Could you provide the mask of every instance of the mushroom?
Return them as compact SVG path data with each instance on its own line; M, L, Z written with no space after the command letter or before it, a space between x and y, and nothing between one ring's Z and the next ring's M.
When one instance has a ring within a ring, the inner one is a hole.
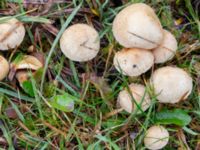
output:
M166 30L164 30L164 37L163 41L160 46L156 48L152 51L155 59L155 63L163 63L171 59L175 54L178 46L177 45L177 41L173 34Z
M13 69L14 67L14 70L26 69L37 70L43 67L43 65L41 61L35 57L31 55L24 55L22 59L16 63L12 63L11 66Z
M113 22L112 30L115 38L121 45L127 48L131 48L133 47L147 49L152 49L158 47L158 45L162 42L163 38L163 30L160 22L153 9L147 5L143 3L137 3L129 6L125 8L117 14Z
M7 20L4 22L0 24L0 50L7 50L15 48L19 46L22 42L24 38L25 34L25 29L22 23L15 18L14 18Z
M100 47L100 39L97 31L93 28L86 24L75 24L66 29L62 36L60 40L60 47L65 56L74 61L82 62L87 61L92 59L96 56L99 51Z
M139 84L135 84L133 83L129 85L130 93L129 92L127 89L122 90L119 94L118 97L118 102L121 107L122 108L129 113L134 112L137 110L139 110L140 113L140 110L144 110L143 111L147 110L150 105L150 98L147 92L145 92L145 88L144 85ZM138 108L139 105L140 107L140 109ZM136 104L137 102L137 106Z
M124 49L116 53L114 57L114 65L117 70L125 75L130 76L138 76L144 73L152 67L154 63L154 58L152 52L147 50L135 48L130 48L132 49Z
M144 140L145 147L151 150L157 150L161 149L167 145L169 140L169 132L162 126L155 125L157 126L153 126L149 128L146 132L146 134Z
M188 74L187 72L186 72L182 69L175 67L166 66L158 69L154 72L151 78L151 82L154 88L155 93L157 96L158 101L162 103L176 103L187 98L190 94L192 90L193 82L192 84L192 79Z
M30 55L23 55L25 56L21 56L13 62L11 64L10 70L11 70L9 74L9 80L12 80L16 72L20 70L25 70L30 69L28 70L36 71L41 68L43 67L43 61L42 63L43 59L42 58L38 58L34 56ZM24 73L20 74L22 73L19 74L20 77L24 75L22 74L26 74Z
M9 64L7 60L2 56L0 54L0 81L4 79L7 75L9 71Z

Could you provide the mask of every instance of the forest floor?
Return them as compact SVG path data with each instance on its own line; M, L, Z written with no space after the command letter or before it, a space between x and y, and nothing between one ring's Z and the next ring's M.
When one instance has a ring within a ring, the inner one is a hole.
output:
M184 126L177 125L179 121L186 121L180 116L183 114L177 114L163 123L170 133L169 144L163 149L170 150L184 149L200 150L200 40L200 23L199 19L200 9L200 1L180 0L112 0L83 0L53 0L45 1L23 0L0 0L0 16L13 16L19 19L24 25L26 29L26 35L24 41L17 49L8 51L2 51L1 54L11 62L25 55L35 54L44 61L44 67L40 69L33 75L30 74L29 80L22 84L17 81L15 76L16 70L11 70L9 76L4 80L0 82L0 149L41 149L86 149L90 150L111 149L133 149L140 150L145 149L143 142L145 132L151 125L158 124L154 119L156 114L163 110L169 110L180 109L186 111L183 113L192 119L188 124ZM178 50L175 57L171 60L163 64L156 65L146 73L139 77L133 78L124 76L117 71L113 65L113 55L122 48L114 39L112 31L112 22L117 13L123 8L128 5L136 2L143 2L151 6L155 11L159 18L164 29L171 31L175 36L178 42ZM194 85L192 93L187 100L176 104L159 104L155 96L152 96L152 104L148 110L139 114L129 114L119 108L117 104L117 98L119 91L132 82L148 85L149 78L153 70L166 65L175 66L182 68L192 76ZM96 58L90 61L82 63L73 62L68 59L62 54L59 44L59 40L65 28L76 23L86 23L92 26L99 32L101 43L101 48ZM58 99L67 99L68 107L51 103ZM70 107L74 102L74 108Z

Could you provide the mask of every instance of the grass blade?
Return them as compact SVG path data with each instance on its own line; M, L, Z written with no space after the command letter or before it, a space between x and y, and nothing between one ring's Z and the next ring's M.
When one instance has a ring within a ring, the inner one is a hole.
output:
M68 26L78 11L82 5L82 3L80 3L73 11L67 19L65 23L64 24L56 37L56 38L53 43L49 53L45 62L44 70L43 73L41 81L40 91L43 92L44 81L45 79L46 72L48 68L48 65L50 61L52 55L59 40L61 36L64 31Z

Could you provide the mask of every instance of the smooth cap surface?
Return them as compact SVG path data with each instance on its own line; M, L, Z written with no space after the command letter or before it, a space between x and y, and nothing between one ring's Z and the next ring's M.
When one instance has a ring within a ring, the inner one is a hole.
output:
M114 65L117 70L125 75L130 76L138 76L144 73L150 69L153 65L154 63L154 59L153 55L151 51L134 48L130 49L124 49L116 53L114 57Z
M178 47L176 38L175 38L173 34L166 30L164 30L164 37L163 41L160 46L156 48L152 51L155 59L155 63L163 63L171 59L172 59L175 54Z
M137 3L129 6L120 11L116 16L113 22L113 26L112 29L115 39L123 46L127 48L131 48L133 47L147 49L151 49L155 48L162 42L163 38L163 30L159 20L152 8L147 5L143 3Z
M13 49L19 46L22 42L24 38L25 34L25 29L22 23L17 20L18 19L13 18L11 19L6 21L0 24L0 50L6 50Z
M161 149L166 146L169 140L169 134L167 130L162 126L153 126L149 128L146 133L144 140L145 147L151 150L157 150Z
M192 83L192 79L187 72L186 72L182 69L175 67L166 66L158 69L154 72L151 78L151 81L155 91L156 96L157 94L157 99L162 103L176 103L187 98L190 94L191 93L193 84Z
M150 98L148 94L145 90L145 89L144 85L139 84L135 84L133 83L129 85L129 88L131 93L126 89L123 90L119 93L118 98L118 102L121 107L122 108L126 111L130 113L134 111L138 110L138 113L140 113L142 109L143 111L147 110L150 105ZM134 102L134 100L138 104L136 105ZM137 106L140 106L140 110ZM132 99L133 96L134 99ZM132 97L131 95L132 93Z
M16 63L12 63L11 66L12 67L14 67L16 71L17 70L26 69L37 70L43 67L42 61L41 63L40 60L35 57L31 55L24 55L22 59Z
M96 56L99 51L100 47L100 41L99 36L96 30L88 25L86 24L75 24L66 29L62 36L60 40L60 45L61 49L65 56L74 61L82 62L91 60L92 59Z
M9 71L9 64L7 60L2 56L0 54L0 81L4 79L7 75Z

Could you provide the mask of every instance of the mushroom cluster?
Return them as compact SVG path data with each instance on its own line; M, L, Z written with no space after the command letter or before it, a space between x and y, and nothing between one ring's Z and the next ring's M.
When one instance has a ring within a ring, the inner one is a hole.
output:
M1 54L0 56L0 81L4 79L7 76L12 80L14 76L15 75L16 75L16 79L21 83L27 79L28 77L28 71L26 70L35 71L39 69L39 68L43 67L43 65L41 61L36 57L32 55L25 55L16 62L12 62L10 65L8 62ZM2 19L2 22L0 24L0 29L1 27L0 34L0 50L3 51L11 50L17 48L23 41L25 34L25 28L22 22L11 16L7 16L9 17L0 18Z
M1 18L2 20L0 24L0 51L5 51L17 48L22 42L24 38L25 34L25 30L24 26L20 21L15 18L11 17L13 16L9 16L7 17ZM8 74L10 69L10 65L8 61L1 55L0 56L0 81L7 77Z
M171 59L175 55L177 48L177 42L175 37L168 31L163 29L160 22L153 9L149 6L143 3L137 3L129 6L125 8L117 14L113 22L113 26L112 28L113 34L115 38L124 48L119 52L115 54L114 59L114 65L118 71L125 75L135 77L140 75L146 72L152 67L154 63L163 63Z
M178 45L177 41L174 35L170 32L162 28L161 24L153 9L147 5L143 3L135 3L125 8L118 13L114 19L112 28L113 34L117 42L123 47L121 51L116 52L113 61L113 63L116 69L117 70L124 75L132 77L137 77L148 71L154 64L158 64L167 62L175 56ZM158 102L163 103L177 103L181 101L186 99L191 93L193 85L192 79L188 73L181 68L169 66L166 66L161 68L156 69L152 74L150 80L150 84L153 88L154 92L157 97ZM144 85L140 84L131 83L130 85L121 91L118 96L118 103L122 109L129 113L133 113L142 112L148 109L151 104L151 100L146 87ZM144 143L146 148L154 150L161 149L168 144L169 137L169 133L164 127L155 125L147 130L146 135L144 139Z
M136 3L124 8L118 13L114 19L112 29L114 37L119 44L123 47L120 51L116 52L113 61L113 63L117 71L124 75L132 77L138 77L151 69L154 64L159 64L164 63L172 59L175 55L178 48L178 44L176 38L171 32L164 29L163 28L159 19L153 9L149 6L143 3ZM152 74L149 81L152 87L159 103L168 103L172 104L177 103L188 98L192 91L193 83L191 76L181 68L169 66L164 66L164 67L156 69ZM65 30L60 39L60 48L64 55L72 61L83 62L93 59L98 53L100 49L100 38L98 32L92 27L86 24L79 23L70 26ZM122 109L129 113L133 113L140 114L147 110L151 105L151 98L146 86L142 84L131 83L125 88L120 91L117 99L118 103ZM14 75L20 84L24 83L30 77L28 71L30 71L34 74L38 70L43 67L44 62L34 55L24 55L19 61L10 63L0 54L0 82L9 74L12 78ZM25 34L25 28L22 22L11 16L4 19L0 24L0 51L5 51L17 48L23 41ZM158 125L152 125L146 132L144 139L144 144L146 148L153 150L161 149L166 146L169 140L169 133L165 127Z

